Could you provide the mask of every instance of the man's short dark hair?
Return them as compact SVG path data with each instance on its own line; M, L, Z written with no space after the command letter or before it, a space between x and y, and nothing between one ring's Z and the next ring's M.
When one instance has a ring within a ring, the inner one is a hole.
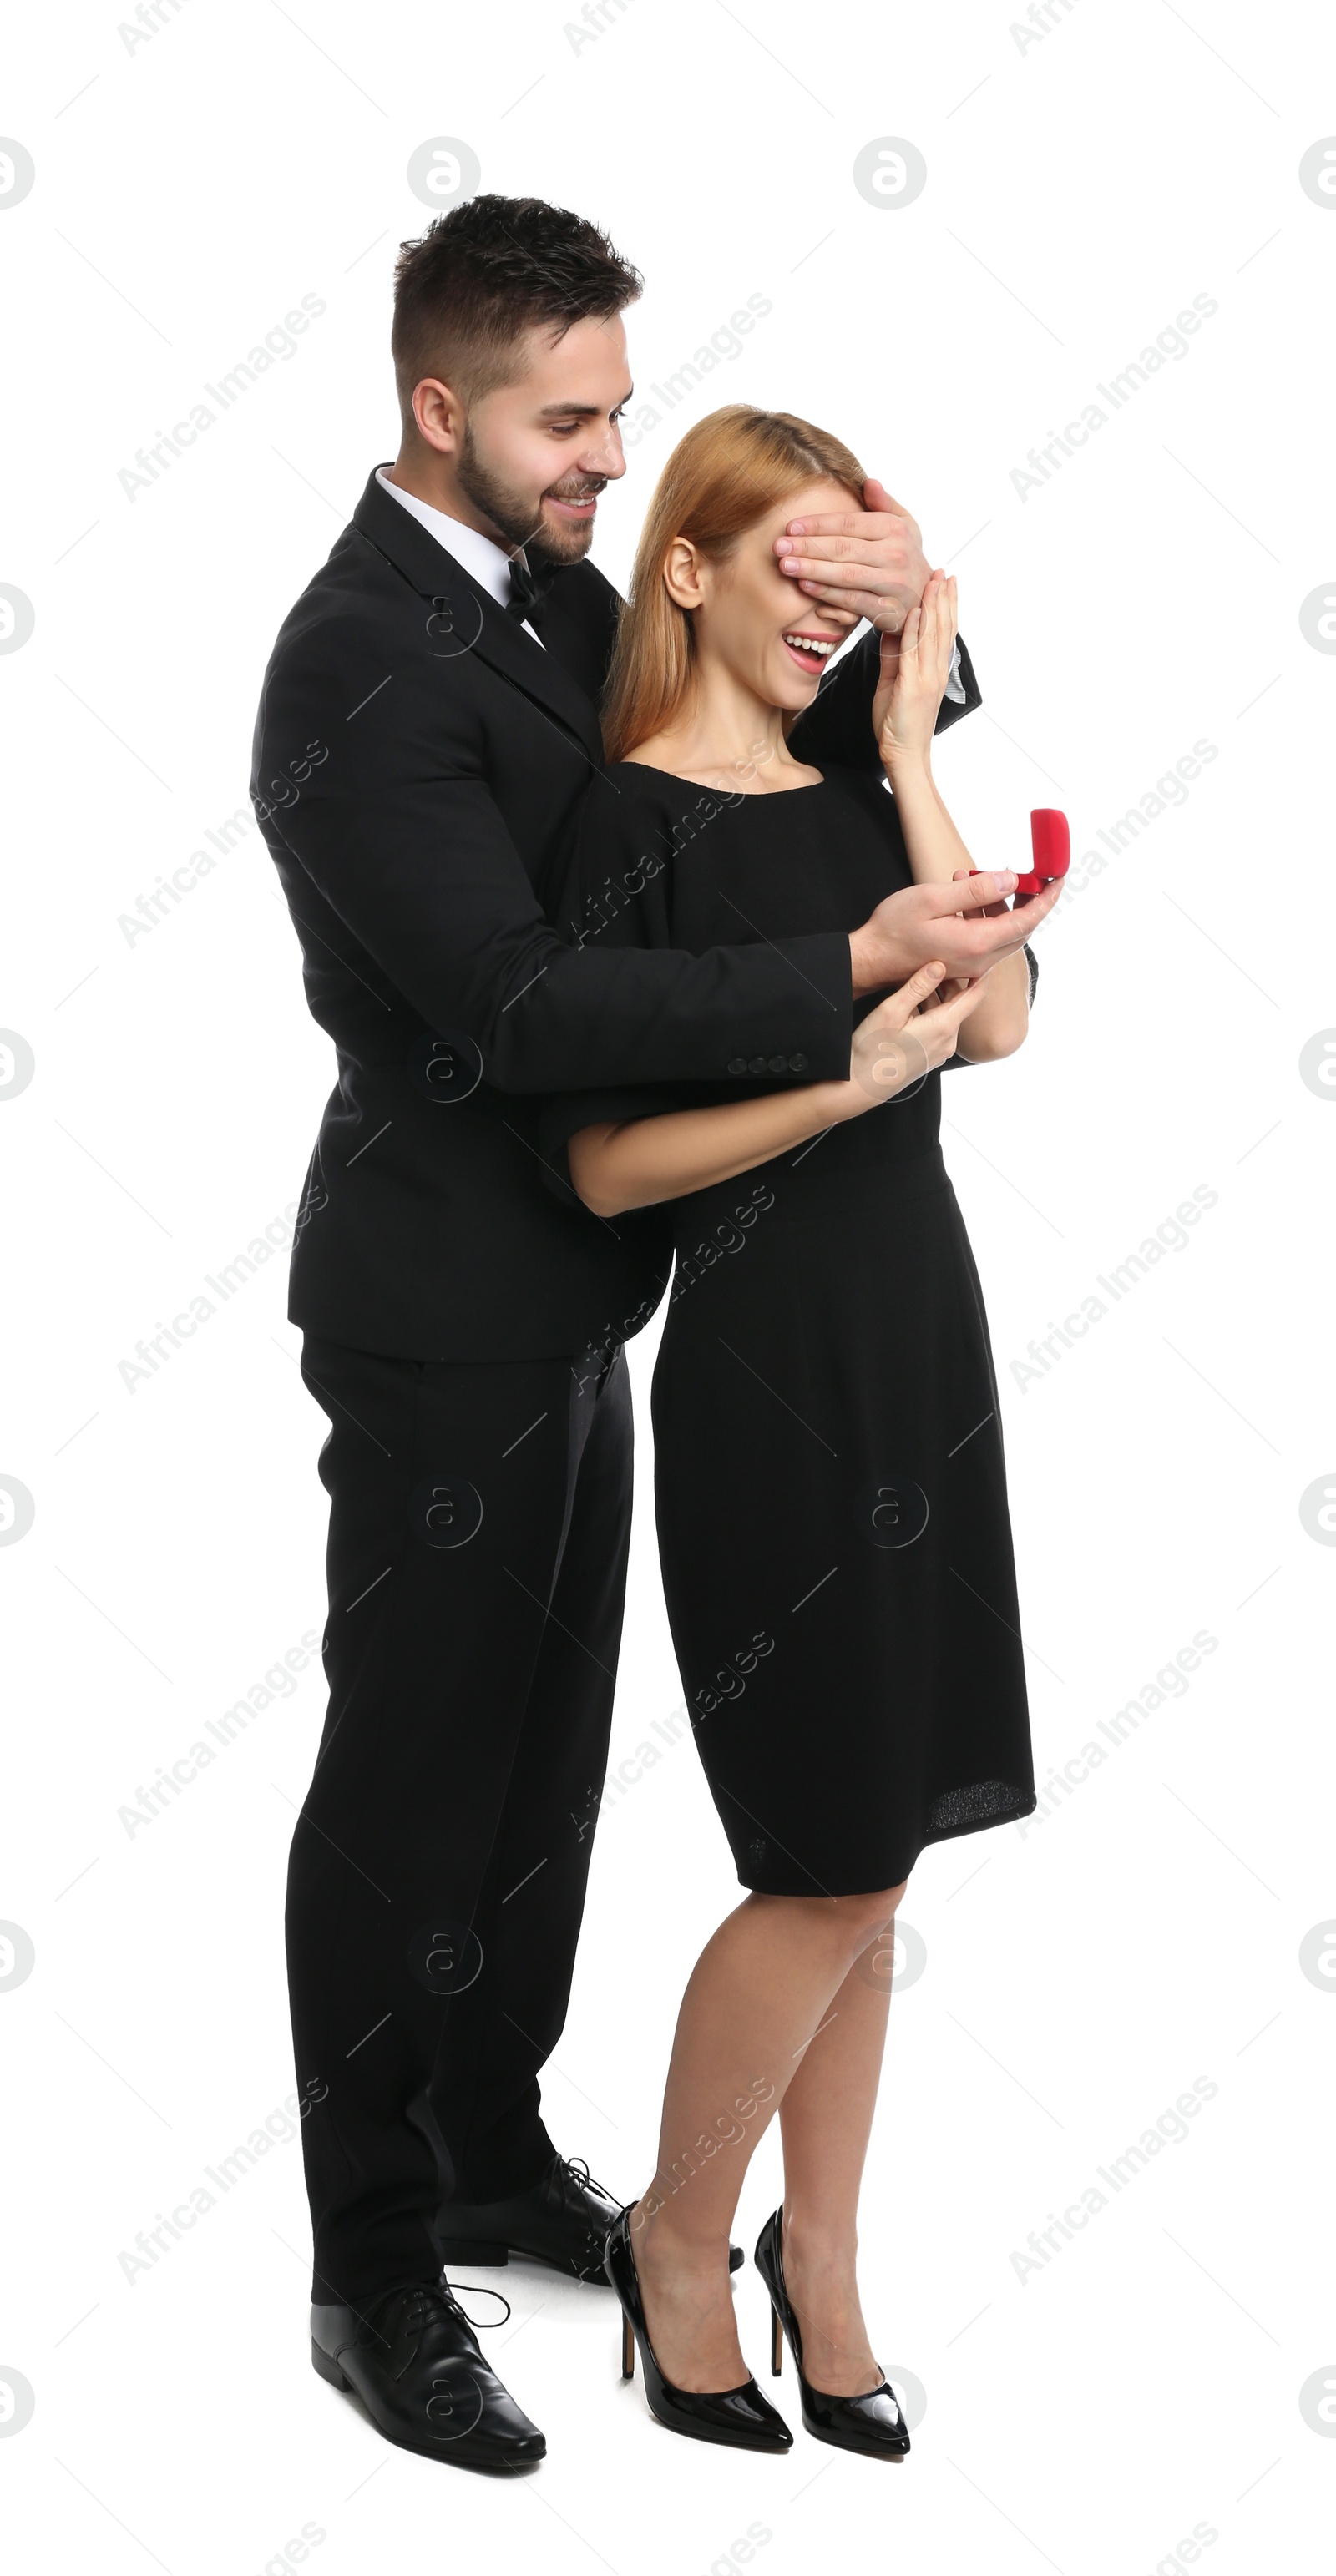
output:
M514 377L520 345L531 329L547 326L554 339L580 319L613 315L639 296L643 276L616 252L606 234L594 223L539 199L475 196L434 221L419 239L402 244L395 272L392 350L404 429L411 427L413 388L427 376L437 376L470 403Z

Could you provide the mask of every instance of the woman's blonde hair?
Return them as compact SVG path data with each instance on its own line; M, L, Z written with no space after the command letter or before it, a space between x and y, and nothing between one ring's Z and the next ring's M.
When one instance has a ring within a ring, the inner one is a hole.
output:
M834 436L797 417L740 403L721 407L686 432L663 469L644 524L605 688L602 720L606 758L615 763L675 718L691 685L696 650L693 616L672 598L662 577L668 549L675 537L686 537L714 562L726 560L740 538L788 493L823 478L844 484L856 508L863 506L864 471L850 450Z

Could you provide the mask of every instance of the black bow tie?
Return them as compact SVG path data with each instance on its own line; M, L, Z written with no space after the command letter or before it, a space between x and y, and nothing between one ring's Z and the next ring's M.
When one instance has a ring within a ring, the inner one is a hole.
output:
M527 619L534 608L545 596L553 577L553 569L545 568L536 574L518 554L509 559L510 590L506 604L507 612L520 621Z

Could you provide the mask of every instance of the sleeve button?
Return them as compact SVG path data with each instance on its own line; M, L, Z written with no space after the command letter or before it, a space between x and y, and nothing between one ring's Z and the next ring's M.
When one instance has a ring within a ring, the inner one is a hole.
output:
M741 1055L729 1060L727 1067L728 1074L736 1076L745 1074L748 1069L747 1059Z
M805 1072L808 1068L808 1060L804 1053L795 1053L788 1058L788 1069L796 1073Z
M757 1055L751 1060L749 1070L753 1073L759 1075L764 1074L768 1069L768 1060L762 1055Z

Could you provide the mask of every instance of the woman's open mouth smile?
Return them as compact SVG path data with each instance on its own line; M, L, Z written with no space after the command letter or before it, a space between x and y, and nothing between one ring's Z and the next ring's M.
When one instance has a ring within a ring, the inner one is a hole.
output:
M786 649L795 665L810 675L818 675L841 639L797 630L786 630L781 638Z

